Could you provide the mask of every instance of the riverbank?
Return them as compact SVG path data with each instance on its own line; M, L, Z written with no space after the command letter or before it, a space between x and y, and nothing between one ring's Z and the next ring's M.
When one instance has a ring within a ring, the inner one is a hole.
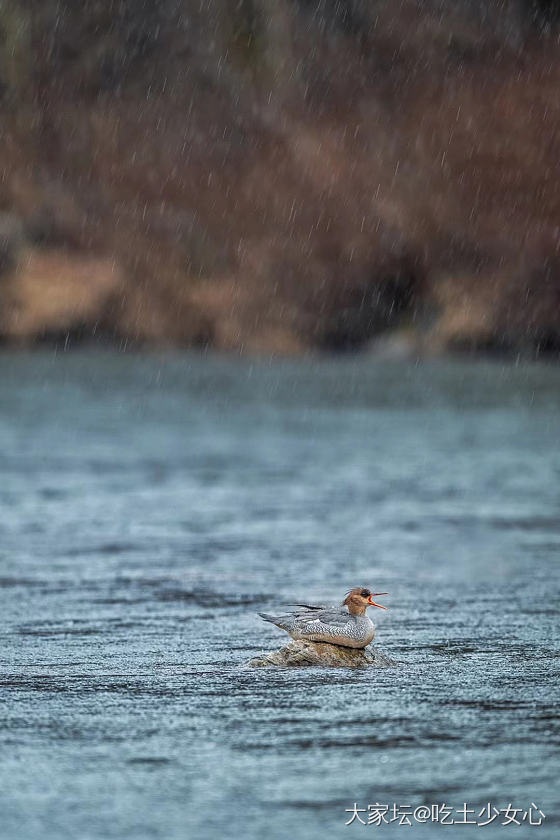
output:
M100 340L121 346L213 348L224 352L285 355L364 350L410 356L464 353L556 358L560 349L560 199L558 161L560 118L560 50L552 20L546 29L536 23L533 4L453 3L443 12L437 2L322 3L316 8L305 2L211 2L196 10L167 0L148 12L127 1L111 14L100 3L85 11L66 3L25 4L10 0L0 10L4 36L1 109L5 171L0 182L0 341L22 347L44 342L67 346Z

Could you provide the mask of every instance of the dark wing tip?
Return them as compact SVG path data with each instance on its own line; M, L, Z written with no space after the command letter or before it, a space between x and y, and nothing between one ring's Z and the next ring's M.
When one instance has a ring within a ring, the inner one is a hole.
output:
M298 607L311 610L320 610L324 608L325 607L317 605L301 604L289 604L286 606Z

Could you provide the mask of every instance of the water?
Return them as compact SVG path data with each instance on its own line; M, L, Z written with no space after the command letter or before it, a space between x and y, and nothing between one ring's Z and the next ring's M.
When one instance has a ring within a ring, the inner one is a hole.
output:
M243 838L341 838L383 831L386 836L432 837L438 825L345 826L352 804L443 804L476 808L538 805L547 816L541 827L487 826L485 836L559 836L558 632L560 520L560 371L554 367L451 364L383 364L366 359L272 364L177 355L159 356L42 353L1 356L0 377L0 596L2 640L0 671L0 835L3 840ZM257 619L256 611L299 599L336 601L355 583L390 592L388 612L376 611L379 647L403 663L395 669L368 671L255 671L239 667L249 658L286 640L281 632ZM456 825L452 837L475 836L479 828Z

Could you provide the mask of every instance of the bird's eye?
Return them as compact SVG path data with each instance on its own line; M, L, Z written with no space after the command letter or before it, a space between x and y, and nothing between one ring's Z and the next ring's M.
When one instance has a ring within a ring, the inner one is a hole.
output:
M361 597L366 598L368 598L369 597L371 593L367 590L365 590L365 589L361 591Z

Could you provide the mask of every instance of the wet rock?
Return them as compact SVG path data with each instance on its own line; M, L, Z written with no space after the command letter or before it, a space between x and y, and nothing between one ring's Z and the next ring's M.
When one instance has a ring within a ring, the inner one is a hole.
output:
M299 640L291 642L279 650L261 655L252 659L246 663L246 667L269 667L273 666L288 667L312 666L327 667L345 667L353 668L376 667L380 668L394 666L398 664L379 650L371 646L364 649L355 649L324 643Z

